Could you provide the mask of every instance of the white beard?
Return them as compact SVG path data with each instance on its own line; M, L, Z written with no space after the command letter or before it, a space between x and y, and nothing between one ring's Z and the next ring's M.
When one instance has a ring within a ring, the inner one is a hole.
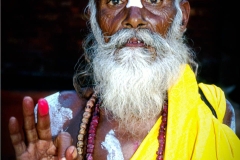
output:
M124 29L111 36L108 43L105 42L100 29L93 14L91 18L91 25L94 32L86 39L87 41L85 51L86 57L91 61L90 66L93 67L93 75L95 84L95 88L99 95L102 102L101 108L105 109L110 118L119 122L119 127L127 133L129 133L134 136L138 136L147 133L151 128L153 124L159 116L161 112L163 103L166 98L168 88L174 84L180 75L180 66L189 62L192 54L189 48L183 43L182 32L180 32L181 16L181 11L179 8L177 13L169 32L165 39L158 34L153 33L146 29L133 30L129 29ZM149 48L143 48L123 47L131 37L136 37L144 42L148 46L152 46ZM90 7L94 14L94 2ZM93 45L89 45L88 43L93 41Z
M181 58L170 50L166 51L168 47L163 47L155 52L152 52L145 48L141 48L125 47L116 51L116 49L107 49L104 47L98 46L97 53L93 60L93 64L94 76L96 84L96 89L99 93L102 101L102 106L111 116L114 120L118 121L121 129L125 129L125 131L139 137L139 130L143 131L143 128L149 131L153 124L148 121L155 121L157 117L159 117L168 88L174 83L179 76L180 69L180 65L186 62ZM147 42L146 38L144 42Z

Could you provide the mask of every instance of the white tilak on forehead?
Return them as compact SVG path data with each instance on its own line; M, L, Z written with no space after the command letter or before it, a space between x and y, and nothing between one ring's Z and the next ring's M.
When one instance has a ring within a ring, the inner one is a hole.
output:
M142 8L143 6L141 2L141 0L128 0L128 2L126 6L126 8L135 7L137 7Z
M59 102L58 99L60 95L60 93L58 92L56 93L51 95L44 98L47 100L49 107L49 111L51 123L51 128L52 136L56 136L60 131L63 131L63 126L65 122L72 119L72 110L68 108L63 107ZM37 123L37 110L38 106L37 104L34 110L35 114L35 120Z
M105 139L105 141L101 143L103 149L106 149L108 153L107 158L107 160L124 160L123 154L121 148L120 142L119 141L115 136L115 134L113 130L110 130L106 136Z

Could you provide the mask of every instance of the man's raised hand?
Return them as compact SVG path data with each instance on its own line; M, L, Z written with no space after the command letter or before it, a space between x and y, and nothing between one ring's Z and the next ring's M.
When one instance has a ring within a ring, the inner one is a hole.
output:
M27 142L25 145L24 137L22 134L20 127L16 118L12 116L9 121L9 128L11 140L16 154L16 159L21 160L27 160L25 159L32 160L63 159L67 159L71 160L73 159L77 159L77 153L76 148L72 146L72 139L70 134L66 132L60 132L53 142L52 137L50 124L49 107L47 101L44 99L39 99L38 104L37 123L35 123L34 107L34 103L32 97L24 97L23 102L23 108L24 128L24 132Z

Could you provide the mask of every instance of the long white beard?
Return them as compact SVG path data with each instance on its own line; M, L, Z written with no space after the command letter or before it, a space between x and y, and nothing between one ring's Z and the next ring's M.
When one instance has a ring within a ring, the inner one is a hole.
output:
M152 125L151 121L155 121L157 117L159 117L168 88L175 83L180 74L180 66L188 62L191 56L189 48L183 43L182 34L180 31L181 17L181 11L179 8L177 15L174 20L171 28L166 38L161 37L158 33L153 33L146 29L141 29L137 30L127 29L122 30L111 36L109 42L105 43L103 36L94 16L91 17L91 24L94 36L90 34L88 41L89 42L93 39L93 45L87 46L86 50L86 55L92 62L93 74L96 87L95 88L99 94L102 101L102 107L108 113L109 117L119 122L119 127L131 135L136 136L143 134L143 130L148 131L151 129ZM131 37L136 37L151 48L143 48L123 47Z
M154 37L152 39L145 36L144 42L148 44L148 41L154 41L156 43L161 44L161 46L155 46L156 52L152 52L145 48L141 48L125 47L119 50L108 48L104 46L98 46L97 53L93 61L94 76L96 84L96 90L100 93L100 97L102 101L102 107L112 116L114 120L118 121L121 129L125 129L125 131L135 135L139 135L138 130L145 128L148 131L153 125L148 121L154 121L160 114L163 102L166 97L166 93L168 89L176 80L179 76L180 69L180 65L187 62L183 55L176 54L165 42L158 43L158 41L162 41L164 39ZM122 36L126 33L123 31L118 34ZM143 36L146 33L140 34ZM125 34L129 35L129 33Z

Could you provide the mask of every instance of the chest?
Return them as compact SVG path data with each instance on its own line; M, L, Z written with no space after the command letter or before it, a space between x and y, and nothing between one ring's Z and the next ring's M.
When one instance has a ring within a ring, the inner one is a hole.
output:
M106 126L104 127L99 127L98 131L96 135L94 146L95 146L94 153L93 155L94 159L99 159L99 157L101 157L106 160L117 160L130 159L137 149L140 143L140 142L136 140L131 138L127 135L118 135L118 133L113 129Z
M119 134L115 129L115 124L108 121L107 122L103 121L100 121L96 130L96 134L93 140L90 144L92 144L93 145L89 148L93 148L93 153L92 155L94 160L119 160L130 159L137 149L139 145L141 142L141 140L137 140L130 137L126 134ZM73 145L75 145L76 147L77 141L79 127L78 129L76 129L79 124L79 120L78 123L72 123L70 127L69 127L67 131L72 135L73 139ZM87 138L89 135L87 132L84 139L84 154L86 154L87 146L89 143L87 142Z

